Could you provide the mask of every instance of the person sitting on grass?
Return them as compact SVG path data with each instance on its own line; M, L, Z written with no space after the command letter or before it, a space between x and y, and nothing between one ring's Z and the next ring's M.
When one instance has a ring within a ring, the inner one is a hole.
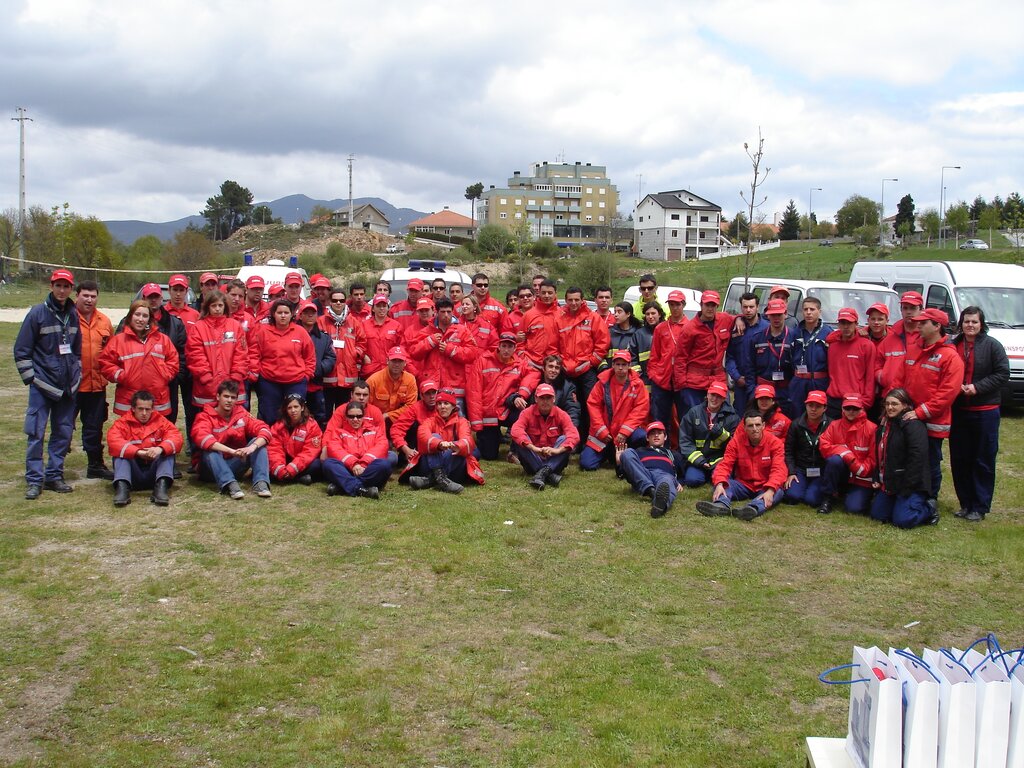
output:
M272 437L270 427L237 403L239 384L233 380L225 380L218 385L215 403L206 405L193 424L192 439L201 453L199 464L199 477L203 480L216 482L221 492L228 494L232 500L241 500L245 495L238 482L251 468L252 474L252 490L260 498L272 497L269 485L269 461L266 448Z
M722 460L713 472L714 493L711 501L697 501L697 511L706 516L734 516L745 521L750 521L763 514L781 501L785 494L784 487L787 476L783 442L766 430L763 416L756 410L748 410L743 419L743 431L734 436L729 442ZM749 501L743 507L732 508L732 501Z
M523 411L511 428L512 449L517 453L524 471L533 476L529 483L532 488L542 492L547 484L558 488L572 451L579 442L579 433L567 413L555 405L555 389L549 384L540 384L534 394L536 402Z
M682 480L687 487L696 488L708 482L715 467L724 455L726 445L739 424L739 417L727 400L728 389L724 383L715 381L709 386L705 402L693 407L683 418L679 427L679 449L687 464Z
M107 434L108 449L113 461L114 476L113 483L115 507L123 507L131 503L130 490L135 489L152 489L151 502L158 506L167 506L169 501L168 491L173 482L174 460L183 447L183 436L169 420L154 410L154 395L146 390L138 390L131 398L131 410L120 417L110 427Z
M822 501L817 510L821 514L828 514L841 494L845 493L845 506L848 511L857 514L867 514L873 495L872 486L876 463L876 425L868 420L859 393L849 393L843 398L841 407L842 417L828 425L821 437L819 449L826 462L822 473Z
M790 505L803 503L816 508L822 501L822 488L821 479L825 461L819 449L820 438L832 420L826 415L827 395L822 390L812 390L806 394L805 412L790 425L785 442L785 453L788 473L785 502Z
M365 408L360 402L350 401L337 411L343 412L347 423L328 435L326 446L326 458L323 463L323 472L328 481L327 494L331 496L342 494L377 499L382 488L386 485L394 466L389 458L386 432L383 424L368 424L365 419Z
M418 490L433 487L442 492L454 494L461 493L467 478L483 486L484 478L479 463L474 454L474 445L469 421L459 416L456 408L457 402L455 393L449 390L442 390L436 395L434 412L419 425L417 437L418 453L414 455L404 473L409 475L408 480L411 489Z
M597 382L587 399L586 406L590 416L590 428L586 446L580 455L580 470L595 471L605 459L614 459L614 450L628 446L643 446L646 441L646 435L641 425L647 422L649 415L649 395L640 375L630 367L632 362L630 352L622 349L614 352L611 369L599 374Z
M298 482L307 486L323 477L320 456L322 448L322 431L317 421L313 417L305 400L296 393L286 394L281 410L280 419L271 428L272 438L267 448L270 471L275 483Z
M678 492L682 490L679 478L683 471L683 458L667 446L667 432L663 423L659 421L653 421L646 426L647 446L638 448L616 448L616 461L623 476L640 495L652 500L650 515L654 518L661 518L671 507Z
M770 384L758 384L754 390L753 397L757 409L762 415L766 430L784 442L791 423L790 418L783 412L777 400L775 387Z

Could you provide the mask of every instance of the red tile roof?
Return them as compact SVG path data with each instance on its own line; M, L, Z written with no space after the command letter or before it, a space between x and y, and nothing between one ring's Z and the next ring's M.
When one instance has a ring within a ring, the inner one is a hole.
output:
M407 225L409 229L413 229L419 226L432 227L446 227L469 228L475 227L475 223L473 219L449 210L442 210L441 212L433 213L418 220L414 221Z

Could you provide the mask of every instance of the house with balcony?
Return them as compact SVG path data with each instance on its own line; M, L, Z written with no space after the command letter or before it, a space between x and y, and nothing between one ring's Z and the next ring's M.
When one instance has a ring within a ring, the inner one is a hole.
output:
M584 163L550 163L546 161L532 164L526 176L516 170L502 189L492 186L485 191L477 207L480 222L484 224L498 224L512 230L521 225L528 226L534 239L551 236L561 248L577 245L604 248L612 234L612 225L618 206L618 192L607 176L605 167Z
M639 257L650 260L673 261L716 257L719 253L720 245L721 207L687 190L675 190L649 194L639 204L634 215L634 253Z
M349 211L348 207L339 208L332 213L333 224L344 227L351 227L386 235L389 231L390 222L386 215L373 205L369 203L354 206L352 218L352 222L349 221Z

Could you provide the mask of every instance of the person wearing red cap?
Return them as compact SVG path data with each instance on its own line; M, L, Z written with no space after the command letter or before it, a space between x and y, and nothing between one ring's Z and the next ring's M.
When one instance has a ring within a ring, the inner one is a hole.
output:
M434 321L436 313L434 302L431 298L424 296L419 299L415 306L415 322L404 328L401 339L401 346L408 352L412 346L426 336L433 334L437 330ZM407 366L407 370L419 379L423 373L420 360L411 357ZM437 301L448 301L442 298Z
M679 451L686 463L683 482L687 487L696 488L708 482L715 467L724 455L725 448L740 422L740 418L727 400L728 390L723 382L714 382L709 388L704 402L693 408L680 420L679 433Z
M548 485L555 487L559 486L572 451L579 442L579 433L566 412L555 405L555 390L550 384L540 384L534 394L536 402L522 411L511 428L512 449L516 454L525 473L531 475L530 486L540 492Z
M303 282L302 275L296 271L292 271L287 273L284 280L285 294L284 300L288 303L295 317L300 304L303 300L302 294Z
M168 491L173 482L174 458L182 449L184 440L178 429L154 409L153 394L140 389L131 397L131 410L119 417L107 431L107 445L114 467L113 475L114 507L123 507L131 503L130 491L136 489L153 489L150 500L156 506L167 506L169 502Z
M73 488L64 480L64 461L71 444L75 415L76 397L82 378L82 338L80 321L74 302L70 297L74 282L72 272L61 267L51 273L50 292L42 303L32 306L18 332L13 351L17 370L25 385L29 388L24 430L27 436L26 463L26 499L36 500L44 488L61 493L71 492ZM48 459L44 470L43 451L46 427L49 422L51 432L47 448Z
M504 317L507 311L504 305L492 297L489 291L490 279L485 273L479 272L472 276L473 294L477 300L479 307L478 312L479 318L495 329L496 334L503 326Z
M873 519L892 524L901 528L910 528L929 523L937 523L938 519L928 503L930 480L927 431L922 422L916 419L907 420L902 417L914 407L905 389L897 388L887 393L883 402L883 413L876 431L876 445L877 465L874 484L877 489L870 507L870 515Z
M786 324L787 308L783 299L771 299L763 312L768 321L766 327L751 334L748 342L750 353L747 357L747 368L743 371L747 387L747 398L756 397L753 392L760 386L767 385L773 388L779 409L789 417L794 407L789 398L789 386L793 378L792 347L795 335Z
M789 426L785 441L785 456L788 474L785 487L786 493L784 501L788 504L805 504L816 509L822 501L821 479L825 461L819 449L820 438L832 420L826 414L827 397L825 392L814 390L808 393L804 405L804 412Z
M586 402L590 418L590 428L588 438L580 456L580 469L586 471L596 471L605 459L612 459L617 448L646 444L646 435L642 426L649 421L649 396L642 380L637 372L630 367L631 357L627 350L620 350L614 354L611 369L601 373Z
M531 390L524 385L524 379L530 367L524 356L517 354L515 336L510 333L504 333L499 337L497 349L485 352L479 356L475 364L478 369L480 397L480 408L481 424L470 424L477 432L476 438L481 458L485 460L494 460L498 458L502 426L510 430L526 404L525 400L530 396Z
M113 473L103 462L103 425L107 417L106 380L99 367L99 357L106 344L113 335L113 327L108 317L96 308L99 294L99 286L95 281L87 280L77 285L75 304L79 318L82 341L82 380L76 396L76 406L82 425L82 445L88 459L86 478L113 480Z
M791 423L790 419L781 409L778 404L774 387L769 384L759 384L753 391L753 403L750 407L757 410L763 417L765 429L772 434L784 441Z
M419 385L420 399L416 400L409 408L405 409L393 423L389 432L391 443L398 454L400 460L411 461L417 454L417 433L419 424L425 421L432 416L436 402L436 396L439 390L437 383L431 379L424 379Z
M262 299L266 286L264 279L258 275L252 275L246 281L246 297L244 309L249 314L250 314L255 322L261 321L266 315L269 309L269 305Z
M866 312L867 318L867 327L863 330L863 334L878 347L888 334L888 329L889 309L887 305L879 302L871 305Z
M745 412L749 398L747 371L753 364L752 358L753 350L750 342L754 335L768 327L767 320L758 313L759 298L755 292L746 292L739 297L740 322L735 326L726 351L724 367L732 383L733 395L733 408L738 415Z
M710 517L731 515L748 522L760 516L783 500L785 494L786 468L783 443L765 429L762 415L749 409L743 418L743 427L728 443L725 454L712 473L713 493L711 501L697 501L696 508L700 514ZM748 501L745 505L735 508L731 507L734 501Z
M333 288L330 292L328 307L318 321L319 327L327 336L334 351L335 361L332 370L326 371L324 376L325 414L328 419L337 407L350 399L351 389L356 379L360 377L360 369L366 354L367 344L363 320L354 314L346 303L344 292Z
M558 353L562 358L566 376L575 384L579 399L585 401L597 380L597 371L608 352L610 345L608 326L598 318L584 302L582 288L572 286L565 291L565 306L561 308L556 317L558 333ZM589 434L589 415L583 412L580 427L582 434Z
M540 368L545 358L549 355L558 353L558 321L559 307L556 299L557 291L554 281L546 279L540 283L539 292L535 293L536 301L532 308L524 312L522 327L525 337L522 350L536 368Z
M322 315L329 305L332 286L330 280L318 273L309 278L311 293L311 299L317 311L318 316Z
M724 354L732 335L736 317L725 312L719 312L720 299L718 292L709 290L702 293L700 312L683 326L676 355L674 377L681 388L677 395L677 410L682 413L701 403L709 386L715 381L725 382Z
M478 461L474 455L474 445L469 421L458 415L456 393L443 389L436 396L434 412L418 426L417 443L420 449L412 458L402 476L407 476L410 487L415 490L433 487L442 492L456 494L461 493L466 482L470 480L480 485L484 485L484 477Z
M678 492L683 489L678 480L683 471L684 461L680 454L669 448L665 425L659 421L652 421L646 427L646 446L616 449L616 461L620 472L638 494L651 500L650 514L652 518L661 518L671 507Z
M403 341L403 330L401 325L388 315L389 301L385 294L376 294L371 301L371 315L362 324L365 341L364 355L360 372L366 379L386 367L388 351L397 346L401 346ZM406 370L411 374L415 375L407 366Z
M315 348L310 336L304 329L293 323L290 305L285 299L277 299L271 306L269 317L271 322L258 324L252 334L250 350L250 376L256 378L256 390L260 419L269 425L276 423L284 396L294 392L306 398L308 381L315 374L317 361Z
M904 386L916 407L903 418L918 418L925 422L929 439L929 462L931 470L931 493L928 501L937 513L937 500L941 484L942 441L950 434L953 403L960 394L964 378L964 361L954 346L947 343L946 331L949 321L945 312L935 308L928 308L916 316L920 338L920 350L915 361L910 360L908 355L905 363Z
M921 313L923 306L923 298L919 292L909 291L902 294L900 298L901 319L894 323L883 341L878 345L877 352L881 357L880 368L876 375L879 390L883 392L903 386L907 366L915 364L921 348L921 343L917 316Z
M875 439L876 425L867 419L860 393L849 393L842 400L842 418L835 420L826 427L819 441L819 449L825 461L821 482L822 500L817 509L818 514L828 514L841 494L845 492L845 508L853 514L866 514L872 499L873 478L876 466L876 446Z
M471 333L466 327L453 322L453 304L445 298L437 301L436 314L431 331L422 335L408 347L408 355L418 363L419 376L424 376L436 380L443 390L450 390L461 402L463 413L469 407L478 408L479 402L478 378L475 374L476 369L473 365L481 351Z
M964 364L964 378L953 406L949 444L951 473L960 508L956 515L970 522L980 522L990 510L994 489L1000 418L1001 393L1011 377L1008 358L1002 343L989 334L984 311L979 306L968 306L962 310L953 344Z
M316 362L315 369L307 384L306 402L317 424L323 428L333 411L328 407L327 394L331 387L331 380L337 373L337 357L342 351L334 347L334 341L321 324L324 318L318 318L316 306L313 301L306 299L299 304L298 323L309 335L314 347Z
M789 387L789 397L794 406L794 412L799 414L809 392L814 391L827 391L830 382L827 355L828 345L826 338L835 330L832 326L823 322L821 318L821 301L817 297L806 296L801 303L802 320L796 328L793 342L792 359L794 375Z
M387 366L366 379L369 390L369 402L381 410L384 415L386 430L390 428L417 399L417 385L415 377L406 370L409 355L399 346L395 346L387 353Z
M411 278L407 283L407 298L392 305L390 312L390 316L397 321L405 329L417 323L417 304L424 290L424 282L418 278Z
M361 403L350 401L340 406L337 413L344 413L345 421L338 430L329 433L326 443L323 473L328 482L326 493L330 496L341 494L377 499L395 467L389 455L386 432L382 424L370 424L365 417L365 408Z
M285 397L279 419L271 428L271 439L267 447L267 452L270 474L275 483L298 482L307 486L322 478L321 454L323 446L323 437L321 428L312 416L306 402L300 395L293 393Z
M828 350L827 354L830 382L827 390L828 402L827 410L830 417L836 419L840 416L841 404L845 396L852 393L858 394L866 411L874 403L877 353L875 346L870 340L858 333L859 314L853 308L845 307L838 312L838 329L827 336Z
M246 400L244 383L248 380L250 368L247 334L239 322L226 314L226 297L216 290L208 294L204 300L201 318L195 324L186 344L186 362L192 374L192 404L196 412L216 401L216 389L220 382L229 379L239 383L238 403L245 406Z
M199 282L200 290L191 307L198 313L201 309L203 300L207 294L219 288L219 278L214 272L205 272L200 275Z
M684 313L685 303L685 296L682 291L672 290L667 297L669 313L665 320L655 326L651 342L650 356L647 366L647 375L650 382L650 406L652 419L670 425L680 420L684 414L678 413L673 418L674 393L677 388L674 378L676 356L679 337L687 320Z

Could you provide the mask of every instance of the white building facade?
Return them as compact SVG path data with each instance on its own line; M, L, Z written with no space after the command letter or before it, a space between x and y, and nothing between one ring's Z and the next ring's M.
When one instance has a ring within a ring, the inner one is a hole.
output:
M639 204L634 215L634 251L637 256L648 260L675 261L687 259L714 258L718 255L720 244L721 207L686 190L675 190L649 194Z

